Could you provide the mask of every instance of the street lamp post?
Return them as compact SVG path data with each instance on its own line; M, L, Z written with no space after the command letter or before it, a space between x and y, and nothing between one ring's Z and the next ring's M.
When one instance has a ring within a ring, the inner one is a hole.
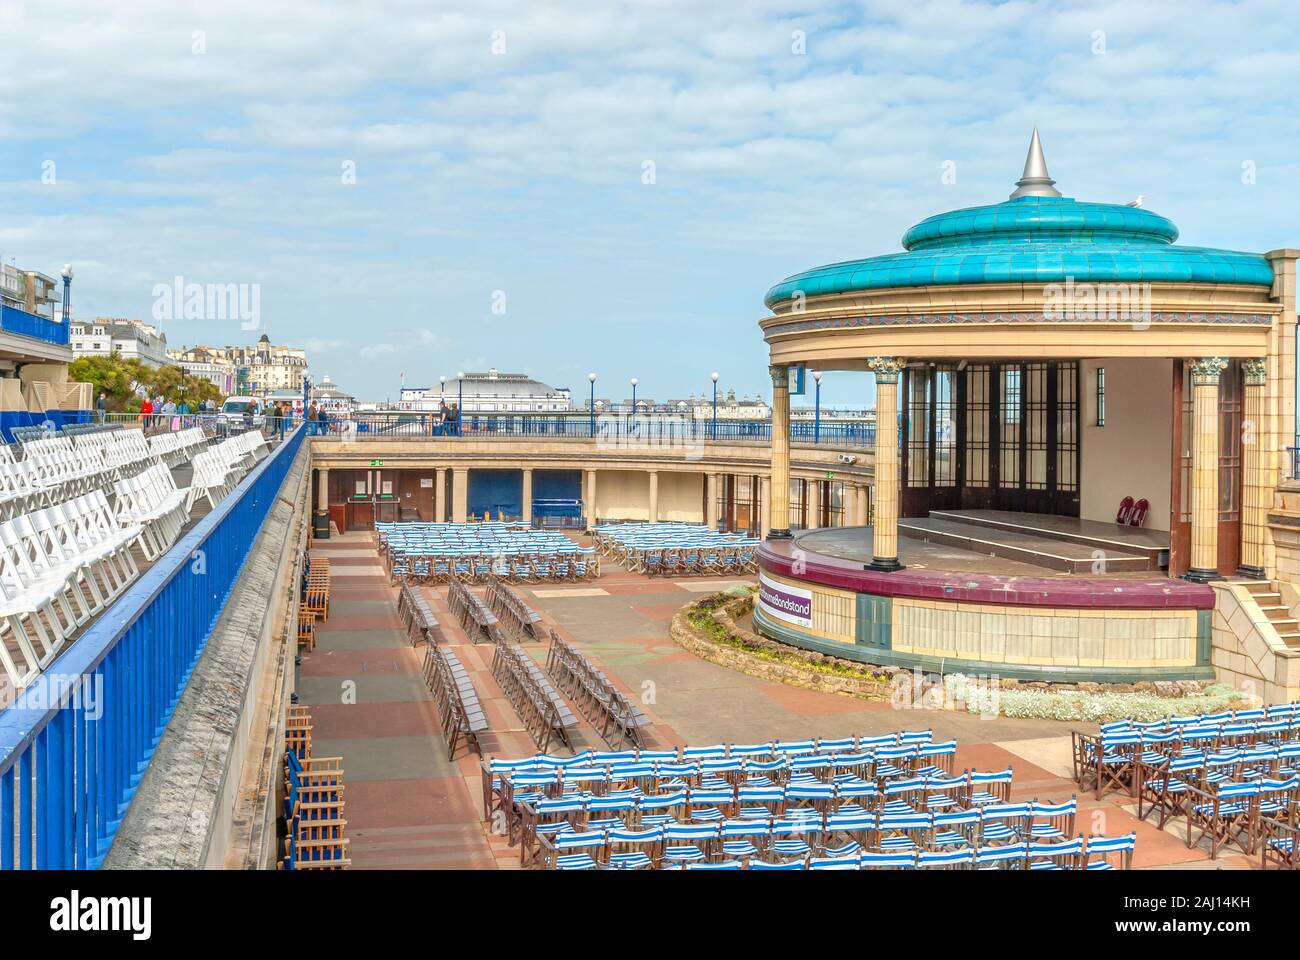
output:
M464 372L460 371L457 375L458 385L458 397L456 423L456 436L462 436L464 411L463 404L463 384Z
M70 324L70 287L73 276L73 270L70 264L65 264L61 273L63 285L62 312L62 319L65 332L69 338L67 342L71 343Z
M713 385L712 418L711 436L713 440L717 440L717 400L719 372L712 372L711 377Z
M822 375L821 371L814 371L813 376L815 383L815 401L814 424L814 444L819 443L820 423L820 387Z
M629 380L632 390L631 419L630 424L634 430L635 428L637 409L636 394L638 382L638 378L634 377Z
M589 412L589 435L594 439L596 426L595 411L594 384L598 375L594 372L590 372L588 376L590 387Z
M445 418L442 416L445 412L445 388L447 377L443 375L439 377L440 387L440 403L437 417L431 416L431 436L436 430L437 435L444 435L446 426Z

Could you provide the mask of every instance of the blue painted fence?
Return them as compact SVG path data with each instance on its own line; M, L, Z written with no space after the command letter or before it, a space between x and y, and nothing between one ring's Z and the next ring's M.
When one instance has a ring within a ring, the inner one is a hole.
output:
M0 328L5 332L22 335L57 345L66 345L70 342L68 325L59 320L53 320L5 305L0 305Z
M105 855L246 559L303 441L300 427L248 474L236 489L159 560L0 716L0 869L80 869L97 867Z
M443 427L434 415L415 413L358 413L346 418L330 417L327 434L334 436L352 433L379 438L408 438L453 436L494 437L523 437L539 439L594 438L601 442L629 445L642 444L650 445L693 442L771 442L771 420L727 421L697 420L673 417L600 415L593 419L584 412L565 414L533 415L520 414L486 415L466 415L460 424ZM824 421L791 420L790 435L793 442L851 448L869 448L874 444L875 424L868 421Z

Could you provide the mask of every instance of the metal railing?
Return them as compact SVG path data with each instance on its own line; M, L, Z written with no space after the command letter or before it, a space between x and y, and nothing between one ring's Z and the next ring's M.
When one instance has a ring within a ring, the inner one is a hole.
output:
M59 320L54 320L6 305L0 305L0 330L36 339L56 345L68 345L70 341L68 325Z
M0 715L0 869L80 869L97 867L105 856L179 699L219 617L253 543L303 442L304 430L297 429L245 477L240 484L150 569Z
M630 416L571 414L539 414L465 415L460 422L442 423L436 414L383 412L379 413L357 413L344 417L330 416L323 428L312 424L308 435L339 439L406 439L458 437L476 438L585 439L623 443L649 444L716 441L723 443L771 443L771 421L710 420L668 416ZM872 421L822 422L795 420L790 423L791 442L823 446L870 449L874 444L875 425Z

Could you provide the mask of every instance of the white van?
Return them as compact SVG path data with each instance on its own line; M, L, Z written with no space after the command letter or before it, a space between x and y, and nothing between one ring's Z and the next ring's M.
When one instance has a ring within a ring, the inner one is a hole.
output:
M265 408L261 399L250 396L231 396L225 400L218 415L218 427L222 433L229 434L240 432L250 425L254 428L261 428L265 421Z

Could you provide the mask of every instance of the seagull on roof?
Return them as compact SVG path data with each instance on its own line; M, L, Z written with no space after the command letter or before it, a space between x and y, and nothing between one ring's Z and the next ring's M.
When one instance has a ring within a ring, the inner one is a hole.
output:
M1129 202L1125 205L1129 207L1142 208L1144 200L1144 195L1140 194L1133 200Z

